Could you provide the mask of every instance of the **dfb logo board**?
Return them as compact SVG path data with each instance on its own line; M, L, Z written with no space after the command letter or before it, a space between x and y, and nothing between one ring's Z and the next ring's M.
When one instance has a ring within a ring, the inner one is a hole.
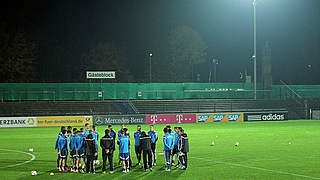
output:
M91 126L93 123L93 117L91 116L46 116L42 117L37 117L37 126L40 127L59 126L84 126L85 123L89 123Z

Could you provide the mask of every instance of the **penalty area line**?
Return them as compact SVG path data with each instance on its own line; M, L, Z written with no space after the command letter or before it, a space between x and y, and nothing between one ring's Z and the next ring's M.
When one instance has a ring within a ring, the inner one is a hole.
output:
M273 173L283 174L285 175L289 175L293 176L306 178L320 180L320 178L316 177L315 177L304 175L293 173L286 172L275 170L274 170L263 168L253 166L249 166L240 164L227 162L221 161L216 161L204 158L198 157L189 157L191 158L206 161L211 162L217 164L224 164L233 166L242 167L253 169L259 170L266 171Z
M31 155L31 159L28 160L21 163L13 164L14 165L9 165L1 167L0 168L0 169L13 167L29 163L34 160L35 160L35 156L33 154L26 152L15 150L4 149L0 149L0 151L4 151L15 152L29 155L30 157Z

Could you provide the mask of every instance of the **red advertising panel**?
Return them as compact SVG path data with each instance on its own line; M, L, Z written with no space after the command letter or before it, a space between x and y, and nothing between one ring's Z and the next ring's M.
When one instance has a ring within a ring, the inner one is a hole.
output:
M184 123L196 123L196 114L150 114L152 115L148 114L146 116L146 123L149 124L167 124Z

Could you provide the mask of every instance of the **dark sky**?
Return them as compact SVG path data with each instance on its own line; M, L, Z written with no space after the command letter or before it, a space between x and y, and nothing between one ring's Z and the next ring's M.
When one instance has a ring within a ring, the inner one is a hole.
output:
M218 67L218 82L240 82L239 73L248 67L248 61L253 52L253 13L252 0L111 0L92 0L88 1L78 0L48 1L15 1L8 5L2 6L2 20L10 24L24 24L30 35L40 43L40 61L39 66L42 70L39 75L38 81L72 81L72 73L79 62L81 54L99 42L113 42L122 47L126 48L130 70L138 81L145 79L146 55L146 49L158 49L161 39L165 39L169 31L178 26L184 25L189 26L199 33L208 45L208 60L214 57L220 59L221 63ZM320 78L320 0L257 0L258 62L265 42L270 41L272 50L272 64L273 80L276 85L281 79L293 84L319 84ZM54 51L47 50L58 46L68 50L68 54L64 55L62 59L56 63L52 60L48 60L54 56ZM207 64L197 65L197 70L201 75L202 81L207 80L208 68ZM58 64L64 68L51 68L51 64ZM58 71L54 75L50 75L49 71ZM313 65L310 70L305 67L309 64Z

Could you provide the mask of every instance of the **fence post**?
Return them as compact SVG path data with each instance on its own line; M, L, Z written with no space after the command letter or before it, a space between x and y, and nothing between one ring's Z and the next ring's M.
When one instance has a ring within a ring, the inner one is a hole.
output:
M305 117L307 121L308 117L308 102L309 101L305 100L304 99L305 111L306 115L305 113L306 116Z

